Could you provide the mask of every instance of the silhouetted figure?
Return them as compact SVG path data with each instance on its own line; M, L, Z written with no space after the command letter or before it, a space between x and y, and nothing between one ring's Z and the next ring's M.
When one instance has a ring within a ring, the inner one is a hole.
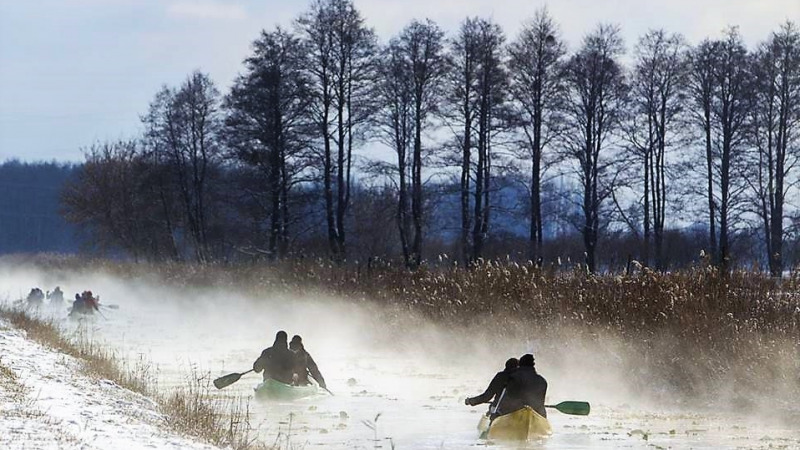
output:
M29 307L38 307L42 305L45 296L41 289L37 287L32 288L26 299Z
M289 346L294 355L293 374L294 372L294 384L301 386L311 384L309 380L309 374L323 389L327 389L325 381L317 365L309 353L305 350L302 339L299 335L294 335Z
M474 406L491 401L490 409L497 404L503 392L512 373L516 371L519 365L517 358L509 358L505 364L505 369L494 376L486 390L482 394L465 400L465 405ZM491 412L495 415L499 415L505 413L499 410Z
M63 293L59 286L56 286L54 290L52 292L48 292L47 297L50 301L51 304L55 303L56 304L62 304L64 300Z
M547 388L547 383L545 379L536 372L534 365L534 358L532 354L527 354L520 357L518 369L511 373L506 384L506 391L500 403L500 409L504 414L513 412L526 406L528 406L544 417L546 417L546 413L544 405Z
M286 331L279 331L276 335L275 340L272 346L262 351L261 356L253 363L253 370L258 373L263 372L263 380L271 379L270 378L287 384L291 384L293 380L293 374L294 354L289 350L287 342L288 337Z
M95 311L99 311L99 297L95 297L92 292L87 290L80 294L76 294L70 313L70 315L81 314L94 314Z

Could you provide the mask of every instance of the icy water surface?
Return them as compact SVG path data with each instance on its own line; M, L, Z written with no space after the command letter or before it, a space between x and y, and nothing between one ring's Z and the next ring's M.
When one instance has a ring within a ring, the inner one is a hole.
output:
M119 305L119 309L103 309L104 316L81 322L63 320L67 330L88 329L92 336L115 349L131 361L142 358L157 367L160 389L185 386L191 376L213 378L227 373L247 371L262 349L270 345L278 329L303 336L307 350L314 356L335 396L324 394L292 403L261 403L252 399L252 389L260 380L259 374L249 374L217 395L249 398L250 420L265 441L286 443L287 436L294 448L344 448L453 449L478 447L515 448L504 444L479 440L476 426L485 408L463 406L464 397L479 394L507 358L530 350L537 354L537 368L549 381L548 401L585 400L593 405L589 417L566 416L553 410L549 416L554 432L551 437L521 447L555 450L569 449L750 448L800 448L800 424L778 418L748 419L744 414L720 413L702 404L658 408L632 397L626 388L625 373L609 374L614 365L613 359L598 366L593 360L580 364L565 363L566 352L531 337L508 343L504 348L487 348L482 330L466 335L440 327L413 321L390 330L379 321L374 311L326 299L264 297L255 299L232 296L218 290L188 296L180 292L105 279L92 282L103 303ZM69 280L76 285L86 285L86 280ZM80 290L67 286L66 292Z
M353 327L347 325L343 311L277 308L260 323L251 323L236 314L200 309L187 313L178 321L155 305L147 304L106 313L108 320L95 320L93 327L104 340L130 356L141 354L158 365L161 387L187 384L187 373L210 373L211 377L249 369L263 347L269 346L278 327L304 336L307 348L315 357L335 396L324 394L292 403L250 402L251 422L257 424L263 439L270 441L289 436L293 444L310 448L374 448L376 443L383 448L462 448L505 445L478 440L476 426L484 407L464 407L463 398L480 392L510 353L498 354L468 352L477 343L461 342L464 353L438 351L437 346L451 344L457 349L460 342L448 342L447 334L432 336L421 331L434 348L426 349L425 338L420 342L398 337L396 350L386 349L386 341L373 341L376 330L363 327L362 318L352 315ZM631 406L616 395L571 394L593 390L559 383L559 377L548 374L547 358L538 359L539 371L550 380L549 401L588 400L594 407L589 417L567 416L554 411L549 415L555 433L548 439L525 446L545 449L616 448L800 448L800 430L784 423L754 422L737 415L702 412L703 404L692 413ZM261 376L251 373L219 394L250 397ZM590 384L595 375L589 371L582 377ZM325 319L326 314L341 314L331 321ZM419 331L410 323L409 334ZM520 343L520 352L526 351L525 343ZM365 422L377 425L374 432Z

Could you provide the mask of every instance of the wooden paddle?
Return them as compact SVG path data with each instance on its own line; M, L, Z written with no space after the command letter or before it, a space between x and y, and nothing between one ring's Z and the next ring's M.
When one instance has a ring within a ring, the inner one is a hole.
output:
M544 405L548 408L553 408L557 410L562 413L572 415L588 415L590 412L590 405L588 402L574 401L564 401L560 403L555 405Z
M214 386L218 389L222 389L236 382L244 375L248 373L253 372L253 369L251 369L242 373L232 373L218 378L213 381Z

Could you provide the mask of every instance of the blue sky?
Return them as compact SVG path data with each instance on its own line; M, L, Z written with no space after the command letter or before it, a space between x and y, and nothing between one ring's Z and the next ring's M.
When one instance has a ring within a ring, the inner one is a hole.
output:
M240 69L250 45L261 29L280 25L290 28L294 18L308 7L310 0L0 0L0 159L80 161L83 149L96 141L130 137L139 133L139 117L162 84L178 85L194 68L208 72L224 91ZM571 48L600 21L620 24L629 49L646 29L662 27L683 34L693 43L707 36L715 37L728 25L738 25L749 45L754 46L787 19L800 21L800 0L536 0L354 0L383 41L401 29L412 18L432 18L448 31L454 30L467 14L494 18L512 39L523 21L545 3L559 23Z

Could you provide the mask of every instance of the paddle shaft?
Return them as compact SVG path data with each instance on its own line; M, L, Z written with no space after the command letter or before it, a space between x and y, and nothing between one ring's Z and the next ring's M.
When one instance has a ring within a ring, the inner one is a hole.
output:
M506 388L504 388L495 405L494 406L494 410L490 412L494 415L495 414L497 414L497 412L506 392Z

